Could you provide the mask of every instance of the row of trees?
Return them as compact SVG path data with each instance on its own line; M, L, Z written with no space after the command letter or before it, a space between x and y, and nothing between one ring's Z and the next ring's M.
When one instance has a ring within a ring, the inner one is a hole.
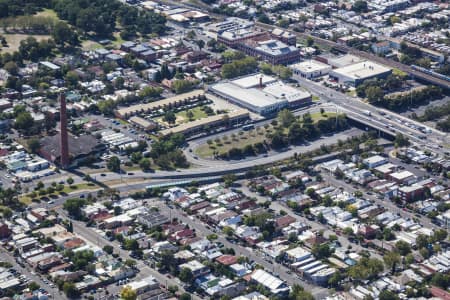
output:
M437 128L445 132L450 132L450 117L449 115L446 119L441 121L437 123Z
M397 95L396 96L388 97L385 96L379 103L381 105L391 110L398 110L403 109L409 106L413 106L425 103L434 100L442 98L443 94L442 93L442 89L438 87L434 86L426 86L425 88L418 90L414 90L409 93Z
M188 163L183 153L179 148L185 144L185 137L181 134L173 134L162 138L158 141L152 144L152 149L149 156L153 159L154 163L163 169L171 169L179 167L183 168L188 166Z
M278 75L282 79L286 80L291 78L292 76L292 70L288 67L281 65L272 65L268 63L261 63L259 67L262 73L269 75L274 75L274 74Z
M314 123L311 114L305 113L301 118L297 118L288 110L283 110L279 112L277 121L273 122L273 130L266 133L266 141L263 143L257 143L253 145L249 145L242 148L232 148L226 153L221 155L222 158L239 158L243 156L258 154L264 152L267 148L280 149L289 145L290 144L297 144L314 139L324 134L347 128L348 124L345 115L332 116L328 117L323 112L323 118Z
M357 95L363 98L367 97L371 103L379 101L383 96L385 94L400 88L402 86L404 78L400 76L391 74L385 79L372 79L366 80L356 88Z
M56 0L52 2L52 7L57 13L60 18L66 20L72 25L78 27L86 33L94 33L101 36L110 36L116 29L116 25L119 24L129 33L133 34L137 32L144 34L148 34L152 33L161 34L166 30L165 23L166 21L164 17L154 12L145 10L139 10L135 7L126 5L116 0L112 1L102 0L95 0L87 2L80 0Z
M405 107L421 104L427 101L437 99L442 97L442 89L435 86L428 86L421 89L415 89L407 93L402 93L387 95L386 94L399 89L402 85L402 78L395 75L390 75L386 80L380 79L373 79L367 80L357 87L356 91L358 96L365 98L372 104L382 106L394 110L404 109Z
M48 6L48 1L44 0L35 0L31 1L25 0L0 0L0 18L12 17L16 16L33 14L37 12L42 8Z
M445 116L450 115L450 102L449 102L442 105L436 106L432 106L427 108L422 116L418 116L414 113L413 112L412 117L422 122L437 120L438 119Z
M246 58L239 59L223 65L221 70L221 74L223 78L232 78L244 75L249 74L255 71L258 65L258 63L255 58L251 57L244 57Z
M55 24L55 19L50 17L40 16L20 16L16 17L12 17L8 18L0 19L0 26L6 31L14 31L12 32L18 31L27 33L40 34L46 34L50 32L54 28Z

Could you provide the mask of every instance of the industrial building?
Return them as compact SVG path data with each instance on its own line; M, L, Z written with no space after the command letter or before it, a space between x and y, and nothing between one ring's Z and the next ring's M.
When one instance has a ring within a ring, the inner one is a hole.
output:
M332 70L331 66L315 60L308 60L295 64L291 65L290 67L292 70L293 74L293 78L305 78L309 79L318 77L326 75Z
M311 96L309 93L296 89L281 82L278 82L276 78L266 75L258 74L243 77L235 80L219 83L210 87L210 91L218 96L223 98L237 105L264 116L272 115L285 108L292 108L307 104L311 102Z
M380 79L385 78L392 73L392 69L389 68L370 61L365 61L335 69L330 71L329 76L332 79L336 80L338 83L356 87L367 79L378 78Z
M220 114L200 119L160 131L160 134L163 136L170 134L182 133L186 136L191 136L200 133L205 132L206 129L211 129L216 128L222 126L231 126L234 124L239 124L243 122L249 118L249 114L247 110L240 109L240 110L233 111L225 114Z
M126 118L142 113L148 113L156 110L163 109L167 109L181 106L194 103L201 100L205 99L203 90L195 90L190 92L182 94L169 98L157 101L144 104L140 104L134 105L127 107L118 109L114 112L118 118Z
M269 32L255 29L252 23L241 21L234 17L232 20L220 23L210 29L217 38L217 41L230 47L243 52L248 55L259 58L272 64L290 64L299 61L300 57L300 51L294 46L295 42L295 36L284 31L276 30Z
M145 119L138 116L132 116L128 121L135 126L136 126L146 131L149 131L154 130L159 127L157 123L150 120Z
M68 156L70 159L70 165L77 165L90 156L96 156L100 153L105 149L104 145L100 142L94 137L90 135L84 135L77 137L68 134ZM40 140L41 147L39 151L40 155L49 161L56 164L61 165L61 155L62 149L59 135L52 136L46 136Z

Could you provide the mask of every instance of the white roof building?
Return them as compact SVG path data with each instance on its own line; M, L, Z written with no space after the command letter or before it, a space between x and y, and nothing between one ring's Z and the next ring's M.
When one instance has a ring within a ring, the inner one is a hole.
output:
M285 293L289 292L290 288L289 287L285 282L280 279L261 269L256 269L251 275L251 279L259 284L263 285L264 286L268 289L269 289L272 294L276 294Z
M331 66L320 62L315 60L308 60L296 64L290 65L291 70L292 68L294 78L296 77L309 78L307 79L318 77L325 75L326 75L332 70Z

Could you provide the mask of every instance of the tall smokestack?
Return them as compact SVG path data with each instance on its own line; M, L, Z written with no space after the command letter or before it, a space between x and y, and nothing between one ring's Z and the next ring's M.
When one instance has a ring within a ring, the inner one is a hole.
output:
M62 169L66 169L69 165L69 155L68 142L67 119L66 102L65 95L61 93L60 98L60 147L61 151L60 156L60 161L61 167Z

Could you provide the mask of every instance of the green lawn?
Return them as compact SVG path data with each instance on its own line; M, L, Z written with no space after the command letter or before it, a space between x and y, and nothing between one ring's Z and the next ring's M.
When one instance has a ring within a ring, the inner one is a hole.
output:
M183 111L176 113L177 121L177 122L182 123L186 123L190 121L201 119L209 116L202 110L201 111L201 107L196 107L189 110L193 113L193 116L191 120L187 117L187 114L188 110Z
M266 131L265 129L260 129L259 133L255 130L248 131L246 132L242 132L242 135L236 134L234 138L228 135L226 140L222 137L219 143L213 140L213 143L210 145L206 143L200 146L195 149L195 154L201 157L211 157L216 150L221 154L227 153L230 149L235 148L243 148L248 145L252 145L257 143L262 142L266 139L265 135Z
M320 97L316 95L312 95L312 101L320 101Z
M36 16L47 17L51 18L55 20L60 20L55 11L51 9L44 9L36 14Z
M208 115L200 108L202 107L197 107L190 109L191 112L192 110L193 116L191 120L187 117L187 112L188 110L184 110L176 113L175 112L176 120L175 124L178 125L200 119L208 117ZM155 119L155 121L159 123L164 124L167 126L169 125L168 123L164 121L164 117L163 116Z
M273 130L272 125L266 129L264 128L259 128L257 132L257 130L245 131L241 131L241 134L235 134L234 139L231 135L227 135L225 140L223 136L219 141L215 140L211 140L210 144L205 143L196 148L193 152L198 156L204 158L208 158L212 157L215 151L219 153L219 155L227 153L230 149L235 148L243 149L246 145L253 145L257 143L264 142L266 139L266 132L269 131L269 132ZM330 112L326 112L322 114L319 112L310 114L313 122L317 122L320 120L325 120L329 118L334 118L336 115L336 113ZM288 128L284 128L284 134L288 134Z
M89 190L99 188L93 183L82 183L80 184L73 185L71 186L65 185L63 190L61 191L65 193L70 193L79 190Z
M326 113L322 114L319 112L315 112L317 113L312 113L310 114L312 119L314 122L318 122L320 120L324 120L330 117L335 117L336 115L336 113L328 112L324 112Z
M98 188L98 186L93 183L83 183L79 184L76 184L71 186L65 185L63 190L59 192L60 191L55 191L52 195L56 196L61 193L69 194L72 192L84 190L93 190ZM27 205L31 204L33 197L29 194L26 194L19 196L19 201L26 205ZM52 198L47 194L45 195L36 195L35 199L39 199L43 197L45 197Z
M82 48L88 50L94 50L103 48L104 46L92 40L86 40L82 42Z
M121 44L125 42L121 37L119 32L114 32L113 35L115 39L116 40L112 41L112 44L116 47L120 46Z
M407 73L400 70L396 68L393 68L392 72L394 76L395 75L403 77L407 77L408 75Z

